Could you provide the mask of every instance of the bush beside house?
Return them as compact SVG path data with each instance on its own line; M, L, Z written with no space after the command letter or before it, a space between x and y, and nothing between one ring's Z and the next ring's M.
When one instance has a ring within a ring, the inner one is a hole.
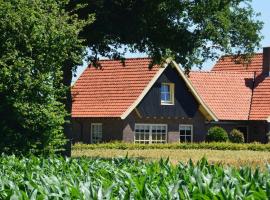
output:
M209 142L224 142L228 141L228 135L226 131L223 128L216 126L212 127L208 130L208 132L206 136L206 141Z
M244 143L245 139L244 141L244 137L243 133L236 129L234 129L229 133L228 137L229 135L229 138L230 142L235 143Z

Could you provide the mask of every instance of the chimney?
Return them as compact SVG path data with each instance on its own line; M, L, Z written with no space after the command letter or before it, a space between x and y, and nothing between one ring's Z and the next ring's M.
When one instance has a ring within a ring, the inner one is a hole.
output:
M270 47L264 47L263 50L263 73L267 75L268 76L270 76Z

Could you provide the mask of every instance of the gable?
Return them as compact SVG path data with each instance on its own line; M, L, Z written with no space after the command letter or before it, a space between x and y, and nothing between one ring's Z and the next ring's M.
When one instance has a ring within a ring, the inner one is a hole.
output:
M193 95L189 90L186 84L182 78L178 74L177 70L170 65L164 71L157 80L148 92L144 97L137 107L137 111L144 117L176 117L193 118L198 111L199 105ZM174 105L161 105L161 94L160 89L162 83L174 83Z

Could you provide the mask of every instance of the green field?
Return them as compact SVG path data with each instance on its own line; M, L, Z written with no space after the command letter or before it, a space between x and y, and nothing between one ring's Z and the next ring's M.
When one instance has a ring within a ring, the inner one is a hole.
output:
M18 158L11 156L2 156L0 159L0 199L108 199L267 199L270 195L270 167L263 171L258 169L254 170L248 167L241 168L227 167L216 164L209 164L205 159L201 160L196 164L191 163L173 165L167 160L161 160L153 162L144 162L138 159L121 158L113 159L104 159L76 158L69 159L59 158Z

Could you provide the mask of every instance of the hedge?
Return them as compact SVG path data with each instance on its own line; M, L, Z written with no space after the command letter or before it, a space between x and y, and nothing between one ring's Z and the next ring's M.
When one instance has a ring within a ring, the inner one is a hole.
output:
M72 146L73 151L74 150L85 150L106 149L120 149L125 150L146 149L201 149L222 150L243 150L264 151L270 151L270 144L252 143L246 143L242 144L226 142L222 143L218 143L214 142L208 143L204 142L200 143L177 143L155 144L136 144L132 143L116 142L112 142L110 143L90 144L86 144L78 143Z

